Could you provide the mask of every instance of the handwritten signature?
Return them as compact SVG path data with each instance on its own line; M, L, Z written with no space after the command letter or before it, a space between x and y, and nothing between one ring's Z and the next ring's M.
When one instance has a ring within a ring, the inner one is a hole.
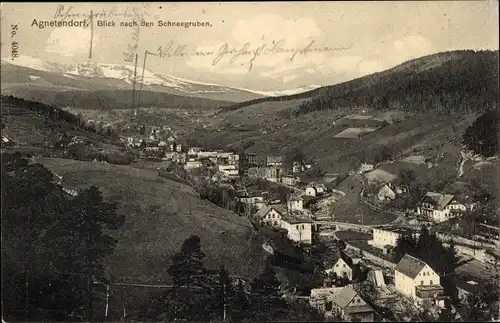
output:
M144 17L150 15L149 10L142 10L141 8L133 7L126 7L125 10L118 10L117 7L113 7L108 10L104 10L98 11L93 12L91 18L90 12L75 12L74 7L72 6L65 7L64 5L58 5L54 14L54 19L59 19L62 21L69 19L87 18L108 19L116 17L135 18L140 20L144 20Z
M249 41L240 47L231 47L228 43L224 43L216 52L212 51L197 51L189 52L186 45L180 44L175 46L173 41L168 42L166 46L160 46L155 55L161 58L196 56L215 56L212 62L212 66L215 66L221 62L223 58L229 58L228 63L233 64L239 59L245 56L248 60L249 67L248 72L253 69L254 62L257 57L265 55L269 55L288 54L290 63L294 60L297 55L305 55L309 53L313 53L337 51L350 49L352 45L345 47L339 47L315 46L315 40L311 40L306 46L300 47L285 47L286 39L281 39L275 40L269 43L265 43L254 46Z

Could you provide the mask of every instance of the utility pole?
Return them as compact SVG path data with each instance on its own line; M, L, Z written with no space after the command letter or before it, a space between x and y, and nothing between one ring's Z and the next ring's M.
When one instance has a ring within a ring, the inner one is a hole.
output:
M149 52L146 49L144 53L143 66L141 80L139 93L138 100L138 105L142 104L141 103L141 95L143 87L144 82L144 78L146 63L147 56Z
M227 310L226 297L225 299L226 295L225 296L226 285L224 281L223 284L223 322L227 321L226 320Z
M109 303L110 290L110 286L108 283L106 286L106 301L105 314L105 318L107 318L108 317Z
M89 54L89 60L92 59L93 41L93 10L91 10L90 13L90 18L89 16L90 24L90 37Z
M136 52L135 63L134 73L133 84L133 94L132 92L133 107L135 110L136 106L135 97L136 85L137 67L138 59L138 55Z

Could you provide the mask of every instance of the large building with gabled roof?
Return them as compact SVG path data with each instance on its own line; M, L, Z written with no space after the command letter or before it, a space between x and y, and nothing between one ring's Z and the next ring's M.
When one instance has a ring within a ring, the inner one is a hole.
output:
M431 299L435 299L442 295L443 289L440 283L440 275L435 271L425 262L408 254L406 254L398 263L395 269L395 286L398 293L413 299L419 303L425 300Z

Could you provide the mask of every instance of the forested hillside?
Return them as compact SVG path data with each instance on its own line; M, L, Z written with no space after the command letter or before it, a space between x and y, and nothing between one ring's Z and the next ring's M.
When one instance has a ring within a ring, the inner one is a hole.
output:
M330 109L361 108L392 109L405 110L415 112L422 112L430 110L446 113L460 112L468 112L487 109L498 105L498 51L474 51L468 50L439 53L409 61L391 69L332 86L324 87L297 95L253 100L231 106L230 109L237 109L250 106L258 103L276 101L285 101L309 98L293 111L295 116L315 111Z

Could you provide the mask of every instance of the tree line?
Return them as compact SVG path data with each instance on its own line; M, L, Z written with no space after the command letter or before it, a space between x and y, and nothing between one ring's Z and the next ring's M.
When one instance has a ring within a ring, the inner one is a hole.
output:
M269 260L260 274L248 283L242 280L234 280L224 266L215 271L208 270L203 263L205 255L201 248L201 241L199 236L193 235L185 240L178 253L171 257L171 265L167 268L166 273L172 280L173 286L160 297L152 299L144 305L139 317L151 321L172 321L176 320L199 321L217 320L224 321L301 321L323 321L324 317L316 310L303 303L294 301L288 302L282 296L281 284L276 277L276 272Z
M487 111L477 118L472 125L468 127L462 137L464 145L475 153L485 157L491 157L498 154L498 131L499 117L498 110L495 108Z
M393 109L417 112L428 112L432 111L447 114L458 114L476 112L498 107L498 88L497 84L498 66L498 52L484 51L457 51L455 52L438 54L405 63L393 69L329 87L321 88L319 93L301 105L294 113L297 116L315 111L332 109L336 110L341 109L373 108L380 110ZM420 66L425 65L428 60L439 59L439 55L445 60L433 68L418 70Z
M78 129L82 129L94 133L100 134L104 136L117 139L118 133L110 127L105 128L98 124L89 124L79 116L57 107L51 106L38 102L15 97L11 95L2 95L1 98L2 106L7 105L11 105L29 110L43 116L42 122L46 124L53 122L59 122L56 126L60 127L62 126L60 122L65 122ZM52 123L51 126L54 126Z
M18 153L8 154L3 152L1 173L2 179L2 268L3 314L5 319L14 321L49 320L90 320L94 320L94 305L103 299L103 293L94 286L94 282L106 282L109 278L104 262L107 257L112 254L117 242L110 234L124 223L124 217L117 214L117 205L104 202L101 191L95 186L84 189L75 197L66 194L54 179L54 175L41 164L30 163L28 157Z

